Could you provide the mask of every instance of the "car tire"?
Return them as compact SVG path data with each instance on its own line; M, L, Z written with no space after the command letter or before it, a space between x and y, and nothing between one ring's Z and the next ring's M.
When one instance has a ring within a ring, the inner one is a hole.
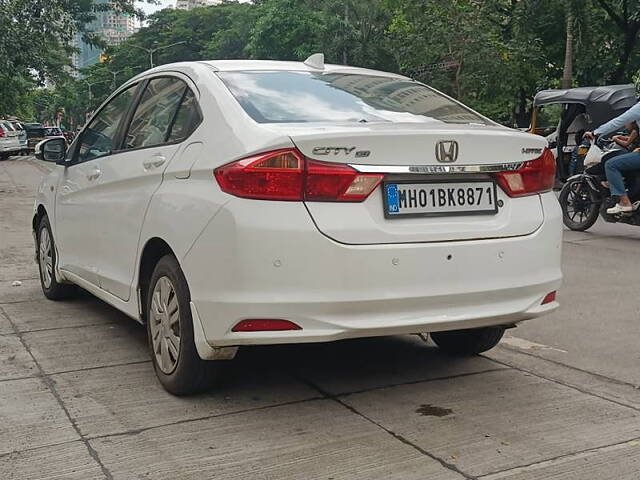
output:
M55 275L55 267L57 259L57 255L53 235L48 217L45 214L39 221L36 237L37 241L37 259L39 270L39 276L42 289L45 296L51 300L61 300L71 298L77 294L77 288L75 285L62 283L58 282Z
M503 327L488 327L484 328L470 329L452 331L438 332L434 332L430 334L431 338L437 346L445 352L460 355L475 355L489 350L496 346L502 338L505 330Z
M174 255L166 255L159 260L155 267L150 280L146 300L145 313L149 348L155 371L160 382L167 391L177 396L188 395L208 391L218 379L219 363L200 359L194 341L193 324L190 306L190 292L184 275Z

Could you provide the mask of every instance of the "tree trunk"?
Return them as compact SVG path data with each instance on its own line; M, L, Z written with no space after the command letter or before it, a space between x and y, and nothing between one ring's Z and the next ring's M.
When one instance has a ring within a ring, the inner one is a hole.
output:
M346 33L345 36L343 48L343 53L342 51L343 56L342 61L343 65L347 65L348 63L347 44ZM349 10L348 3L345 3L344 10L344 19L345 31L345 33L348 27L349 17Z
M620 54L619 59L618 66L612 75L611 82L615 84L622 83L627 80L626 76L626 72L629 64L629 60L638 42L638 34L640 30L639 25L635 25L626 31L624 37L625 39L624 46Z
M562 88L568 89L572 87L573 73L573 49L574 37L573 33L574 23L574 16L571 5L566 5L566 38L565 57L562 81Z

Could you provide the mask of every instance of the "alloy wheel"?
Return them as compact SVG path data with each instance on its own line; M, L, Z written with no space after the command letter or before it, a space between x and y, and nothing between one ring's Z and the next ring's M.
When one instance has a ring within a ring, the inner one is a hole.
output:
M592 209L597 207L591 196L588 188L581 183L577 183L571 185L569 194L567 200L566 213L570 220L581 224L587 216L588 217Z
M176 367L180 352L180 311L176 292L173 284L167 276L162 276L157 281L153 290L150 315L149 317L152 346L158 368L165 374L171 374Z
M39 256L39 263L42 280L44 287L48 289L51 285L53 272L53 263L51 237L47 228L42 228L40 232L40 236L38 252Z

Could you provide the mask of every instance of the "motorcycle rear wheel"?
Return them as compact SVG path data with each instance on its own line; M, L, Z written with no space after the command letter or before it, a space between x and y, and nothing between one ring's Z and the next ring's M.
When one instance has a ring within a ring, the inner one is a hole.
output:
M563 214L563 223L570 229L576 231L585 231L592 227L597 220L599 213L601 201L595 193L586 182L580 179L575 179L567 182L563 187L559 196L559 202L561 206Z

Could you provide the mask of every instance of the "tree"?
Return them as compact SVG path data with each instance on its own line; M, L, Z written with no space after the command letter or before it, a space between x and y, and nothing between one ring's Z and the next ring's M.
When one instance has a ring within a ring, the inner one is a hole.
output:
M519 48L514 48L505 38L505 26L504 2L497 0L435 0L428 2L417 0L390 0L389 4L395 13L387 30L392 50L402 72L430 84L493 117L506 122L510 116L510 106L520 85L512 81L524 52Z
M328 28L328 18L318 10L311 7L310 1L302 0L269 0L256 7L260 9L259 16L252 31L250 41L246 48L249 55L255 58L287 60L303 60L312 54L323 50L323 40L326 36Z
M28 15L43 15L50 20L43 23L33 20L30 26L47 31L33 33L37 42L52 41L43 48L27 49L21 61L11 52L14 68L0 69L0 84L11 89L12 95L0 95L0 113L31 112L47 116L57 108L63 108L67 118L81 120L85 111L93 110L111 93L113 80L118 85L150 66L147 49L156 49L154 64L191 60L245 58L303 60L312 53L323 52L328 63L343 63L405 74L435 87L459 99L493 119L509 124L528 125L532 97L539 89L578 85L594 85L629 81L631 73L639 69L640 0L255 0L251 3L225 2L188 11L164 9L151 16L146 25L119 46L106 48L110 61L93 65L84 71L82 80L69 79L63 68L69 61L69 51L60 39L69 38L70 31L80 31L97 7L98 0L51 0L43 12L28 11ZM44 78L53 79L54 89L43 92L35 88ZM0 27L15 28L7 19L16 17L0 10ZM42 0L0 0L0 4L22 5ZM54 11L67 13L60 25L51 25ZM8 47L5 34L0 40L0 58ZM119 0L113 5L98 8L116 8L126 0Z
M0 86L11 89L12 95L0 95L0 115L12 114L25 108L16 104L16 100L28 98L31 90L37 85L44 85L45 81L54 82L64 81L68 76L68 69L73 48L72 43L75 34L84 35L88 40L96 41L86 29L87 24L94 18L97 10L116 9L133 14L138 14L129 0L111 0L108 4L94 0L0 0Z
M570 4L567 9L566 20L566 41L564 65L562 81L562 88L568 89L572 87L573 79L573 57L574 35L573 33L574 29L574 15Z
M640 0L595 0L597 5L601 7L607 14L613 22L619 33L619 39L620 47L618 50L616 69L611 73L610 78L613 83L618 83L624 80L630 71L635 70L634 66L630 65L632 55L638 45L640 29Z
M213 59L239 59L248 58L247 45L250 40L252 31L257 20L258 9L254 6L249 4L223 4L220 9L225 18L223 24L213 32L210 39L207 43L204 52L206 58Z

